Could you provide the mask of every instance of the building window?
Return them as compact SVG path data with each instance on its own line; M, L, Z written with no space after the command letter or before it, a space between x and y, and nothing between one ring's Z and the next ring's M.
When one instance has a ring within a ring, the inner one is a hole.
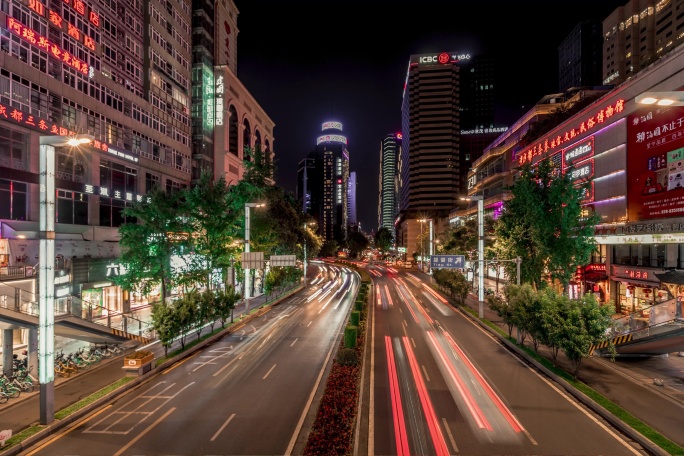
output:
M122 194L130 193L133 194L137 193L137 169L131 168L121 164L102 159L100 165L100 187L109 189L111 195L118 191Z
M88 195L78 192L61 190L57 190L57 207L56 222L61 223L83 225L88 225Z
M4 127L0 127L0 166L3 166L15 169L27 170L28 166L27 151L28 135Z
M123 211L126 206L126 201L100 196L100 226L118 227L126 221Z
M0 179L0 219L22 220L26 220L27 212L27 184L25 183Z

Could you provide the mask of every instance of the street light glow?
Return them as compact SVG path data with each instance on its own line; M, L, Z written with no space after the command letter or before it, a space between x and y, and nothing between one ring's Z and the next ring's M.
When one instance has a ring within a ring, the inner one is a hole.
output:
M645 92L635 97L635 101L637 104L665 106L684 106L684 91L668 91L664 92Z
M87 137L72 137L67 140L66 145L74 147L84 144L87 144L91 142L91 139Z

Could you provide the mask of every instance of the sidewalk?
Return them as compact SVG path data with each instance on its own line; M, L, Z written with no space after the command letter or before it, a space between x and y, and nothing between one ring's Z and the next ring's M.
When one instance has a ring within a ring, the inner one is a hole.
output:
M684 448L684 434L681 426L684 413L684 357L674 353L667 356L637 357L618 357L614 362L607 358L592 356L583 360L577 379L585 384L664 436ZM484 319L492 322L508 334L508 327L503 320L484 303ZM477 295L470 293L464 304L475 312L475 316L464 312L476 321L479 310L479 303ZM559 351L556 362L558 367L569 373L573 372L572 363ZM546 347L540 346L538 354L551 361L553 356ZM534 350L529 336L524 344L528 349ZM455 307L459 307L455 302L444 295ZM433 278L428 278L429 282L435 284ZM517 332L513 329L513 337ZM484 288L488 288L487 281ZM525 358L532 359L525 354ZM488 326L482 325L491 331Z

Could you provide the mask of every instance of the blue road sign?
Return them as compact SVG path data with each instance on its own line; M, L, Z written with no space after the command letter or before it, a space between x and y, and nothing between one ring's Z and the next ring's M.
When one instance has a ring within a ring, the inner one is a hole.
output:
M443 268L450 268L461 269L465 268L465 259L464 255L433 255L430 259L430 267L434 269Z

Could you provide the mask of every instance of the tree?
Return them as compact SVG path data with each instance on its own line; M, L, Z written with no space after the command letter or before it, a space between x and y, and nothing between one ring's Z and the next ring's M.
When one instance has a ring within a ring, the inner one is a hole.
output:
M158 187L154 187L147 195L147 199L125 208L123 212L126 217L136 221L124 223L119 229L121 253L119 259L123 273L113 278L116 284L127 290L140 289L147 295L155 284L161 284L161 302L165 303L169 283L178 278L181 272L173 269L170 262L171 256L189 244L189 228L183 215L180 202L181 192L166 193Z
M394 244L394 237L390 229L383 226L375 233L374 239L375 247L380 250L387 253Z
M586 294L578 300L568 300L568 306L564 307L563 317L564 323L562 336L560 340L560 348L573 365L573 376L577 378L583 359L588 356L592 345L597 345L609 339L607 335L612 325L612 319L613 309L609 306L601 306L596 300L594 294Z
M173 308L162 303L154 303L152 310L152 326L164 348L165 356L168 355L168 350L179 333L179 326Z
M370 243L367 237L362 233L358 231L353 231L348 234L346 242L350 252L351 258L358 258L359 254L368 247Z
M215 296L215 314L220 320L223 328L229 317L231 317L235 305L241 298L240 294L236 293L233 287L229 286L226 291L218 291Z
M504 203L504 207L495 228L496 238L495 247L498 257L508 259L521 257L521 281L532 283L536 289L543 287L549 279L559 281L565 289L577 268L586 264L595 248L593 237L593 227L600 218L595 214L583 220L581 213L581 202L585 190L585 186L576 186L570 176L572 172L561 173L558 167L549 159L544 159L534 166L523 165L509 189L513 197ZM508 278L515 277L515 262L506 262L504 266Z
M213 272L217 269L223 270L230 266L230 256L238 251L239 247L232 245L236 235L234 227L238 222L238 215L231 209L229 199L229 189L224 176L214 181L212 174L205 171L201 175L198 183L193 187L183 192L183 202L189 218L189 225L193 234L192 241L193 254L190 268L193 273L193 279L203 284L209 289Z
M330 240L325 242L324 242L321 248L320 253L321 257L335 257L339 249L339 246L336 240Z
M466 260L472 265L473 275L472 277L474 281L479 267L479 254L478 250L479 230L478 221L476 217L472 217L459 224L450 225L448 229L440 235L440 243L442 246L442 253L456 255L464 255ZM484 229L485 233L492 232L495 222L491 217L487 216L483 219Z

